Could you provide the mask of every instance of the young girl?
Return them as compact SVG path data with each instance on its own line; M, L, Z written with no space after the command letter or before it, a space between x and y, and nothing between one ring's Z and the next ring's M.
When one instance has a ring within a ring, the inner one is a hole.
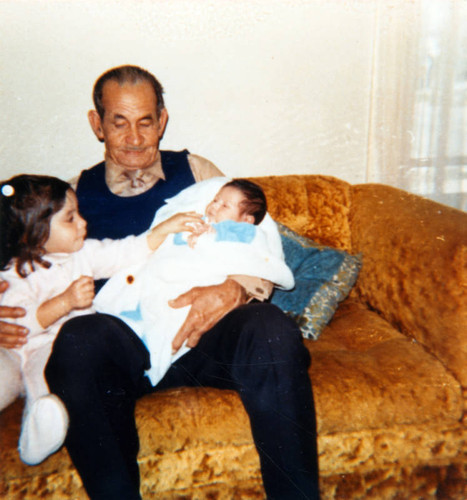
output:
M162 243L169 233L183 231L191 231L198 223L202 225L201 216L194 213L179 213L140 236L131 236L122 240L86 240L86 223L79 213L76 195L68 183L54 177L33 175L19 175L2 184L0 190L0 276L11 284L3 297L2 304L24 307L28 314L20 322L29 328L28 341L23 347L10 350L22 371L26 400L19 445L20 458L27 464L38 464L62 445L67 433L68 419L66 409L58 397L50 393L43 374L55 338L62 324L74 316L93 313L94 279L108 278L125 266L143 260Z

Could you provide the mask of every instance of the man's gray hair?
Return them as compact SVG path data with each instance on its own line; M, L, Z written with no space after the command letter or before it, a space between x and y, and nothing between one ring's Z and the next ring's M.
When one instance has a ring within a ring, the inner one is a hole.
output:
M123 85L127 83L132 84L137 84L143 82L148 82L152 87L155 93L157 103L157 107L156 111L158 116L165 107L163 95L164 89L158 80L149 71L137 66L125 65L110 69L100 76L94 85L93 94L93 99L95 107L101 119L103 119L105 111L102 100L103 98L103 89L106 82L111 81L116 81L119 85Z

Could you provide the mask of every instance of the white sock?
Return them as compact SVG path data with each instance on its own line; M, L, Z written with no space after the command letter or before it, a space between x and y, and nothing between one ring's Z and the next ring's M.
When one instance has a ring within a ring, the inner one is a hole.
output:
M18 446L20 455L22 461L29 465L34 465L38 464L61 447L65 439L67 433L69 420L65 406L59 398L52 394L48 394L37 399L27 410L23 419L21 433Z

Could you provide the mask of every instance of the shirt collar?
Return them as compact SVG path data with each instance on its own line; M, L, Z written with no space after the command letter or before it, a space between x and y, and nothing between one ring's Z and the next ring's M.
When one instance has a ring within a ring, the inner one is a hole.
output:
M165 175L162 166L160 151L158 153L156 160L151 166L141 169L130 171L112 161L112 160L106 157L105 179L107 186L113 194L124 197L134 196L143 193L153 187L159 179L165 180Z
M66 262L70 259L71 253L49 253L45 255L44 255L43 259L49 262L53 265L60 264L62 264Z

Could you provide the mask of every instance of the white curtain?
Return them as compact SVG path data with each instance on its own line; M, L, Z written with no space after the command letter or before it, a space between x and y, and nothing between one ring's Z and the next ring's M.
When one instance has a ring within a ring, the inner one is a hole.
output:
M369 182L382 182L419 194L463 210L467 210L467 52L467 2L463 0L420 0L412 2L397 2L398 9L394 9L395 3L380 0L375 25L375 38L369 157L367 177Z

